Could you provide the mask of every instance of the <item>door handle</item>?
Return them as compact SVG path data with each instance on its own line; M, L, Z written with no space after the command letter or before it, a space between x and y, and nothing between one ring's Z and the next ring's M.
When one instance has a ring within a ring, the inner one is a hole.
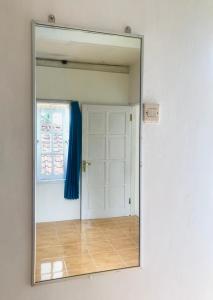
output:
M85 160L83 160L82 163L82 171L85 172L86 172L86 167L91 165L91 162L89 162Z

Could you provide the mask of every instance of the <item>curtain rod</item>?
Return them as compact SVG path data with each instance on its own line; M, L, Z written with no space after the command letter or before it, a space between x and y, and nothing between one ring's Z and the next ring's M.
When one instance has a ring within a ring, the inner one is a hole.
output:
M59 60L59 59L42 58L38 57L36 59L36 66L53 67L59 68L76 69L84 70L97 71L107 72L114 73L121 73L128 74L129 72L129 66L125 65L114 65L97 63L79 62L75 62L64 59Z

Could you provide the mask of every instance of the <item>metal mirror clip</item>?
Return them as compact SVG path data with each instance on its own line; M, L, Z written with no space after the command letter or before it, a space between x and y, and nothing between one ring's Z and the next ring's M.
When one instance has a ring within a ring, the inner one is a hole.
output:
M127 25L124 30L125 33L130 34L132 33L132 28L131 27Z
M48 22L51 23L55 23L55 15L51 14L49 15L48 16Z

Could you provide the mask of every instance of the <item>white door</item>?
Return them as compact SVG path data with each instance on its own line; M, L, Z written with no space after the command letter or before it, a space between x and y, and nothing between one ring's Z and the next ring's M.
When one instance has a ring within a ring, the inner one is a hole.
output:
M90 105L82 105L83 129L82 152L82 163L84 163L82 170L82 186L81 209L81 215L82 219L105 218L119 216L126 216L130 215L130 178L131 174L130 161L131 123L130 121L131 107L127 106L112 106Z

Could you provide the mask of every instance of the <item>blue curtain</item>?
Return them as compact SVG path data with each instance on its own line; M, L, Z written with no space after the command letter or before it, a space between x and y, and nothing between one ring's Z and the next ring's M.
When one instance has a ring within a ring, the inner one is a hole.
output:
M69 199L79 199L80 179L81 156L82 152L82 118L80 109L78 101L72 101L70 109L70 121L69 138L68 155L67 168L65 184L64 193L64 198Z

